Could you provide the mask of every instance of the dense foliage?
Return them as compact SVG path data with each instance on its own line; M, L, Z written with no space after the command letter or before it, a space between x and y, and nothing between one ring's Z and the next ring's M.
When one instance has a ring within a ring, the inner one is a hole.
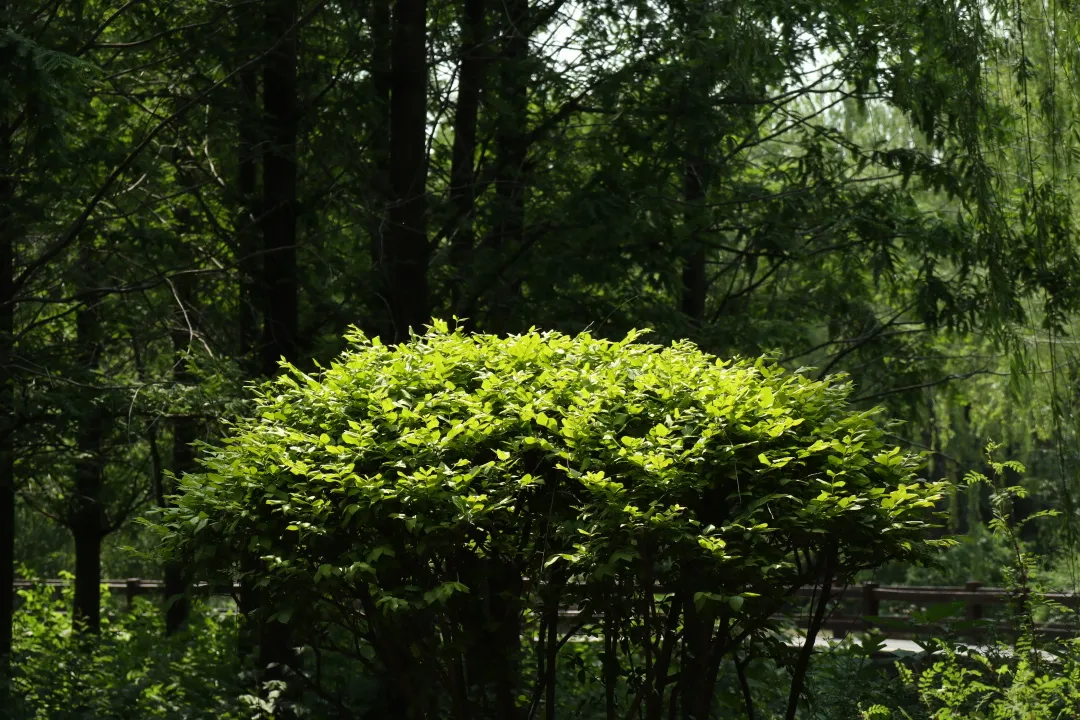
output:
M847 410L848 387L789 374L764 361L724 363L684 343L665 348L638 343L632 334L619 343L535 332L507 338L451 332L440 322L432 332L393 349L354 333L353 347L317 378L291 367L262 389L251 419L237 422L220 449L205 452L205 472L184 477L175 506L165 511L163 546L170 556L264 589L258 612L290 626L294 643L369 658L393 689L391 703L409 717L431 717L436 707L457 717L525 717L528 696L554 703L556 657L566 638L557 628L559 609L578 608L580 624L600 623L607 643L601 673L609 687L608 715L644 704L646 718L660 718L671 702L693 717L708 717L720 666L749 642L764 641L793 590L818 581L841 584L858 572L894 560L925 560L934 542L925 538L944 485L917 480L915 459L888 445L870 414ZM538 676L521 654L523 611L539 613Z
M2 717L18 720L79 720L93 718L229 719L254 716L243 709L258 699L242 700L247 691L235 645L237 620L221 611L199 605L183 634L165 639L163 617L158 606L140 599L129 609L114 601L106 604L100 637L81 636L73 629L69 607L72 601L70 588L58 598L53 589L43 584L19 592L20 607L15 617L15 658L12 700Z
M237 0L233 2L90 0L0 0L0 586L9 583L19 562L41 577L73 571L72 611L89 635L104 628L100 579L135 575L162 578L167 588L166 635L184 628L191 568L150 558L156 539L133 519L172 502L176 478L195 470L196 442L217 443L229 422L257 406L243 387L278 375L280 358L309 374L336 357L350 325L390 347L435 318L500 337L541 329L617 340L634 327L652 327L660 344L689 341L716 357L768 357L811 380L847 372L855 409L884 406L886 440L909 452L927 451L927 481L954 481L947 495L950 529L964 536L937 570L892 564L880 577L918 581L998 580L1010 549L983 527L990 515L990 490L960 482L993 436L1029 468L1016 516L1060 507L1058 522L1024 528L1021 540L1047 552L1060 588L1079 586L1080 484L1077 330L1080 258L1076 235L1080 15L1073 0L442 0ZM0 592L0 669L10 664L15 597Z

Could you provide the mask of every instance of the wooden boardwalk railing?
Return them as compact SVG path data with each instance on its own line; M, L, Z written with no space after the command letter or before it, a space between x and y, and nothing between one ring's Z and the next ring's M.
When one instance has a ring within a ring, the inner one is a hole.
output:
M831 596L837 600L837 609L845 608L847 612L833 612L828 614L822 628L831 630L837 638L851 631L864 631L875 627L886 632L889 637L899 639L923 635L929 628L910 615L882 613L882 603L901 603L919 608L927 608L935 605L957 603L963 605L965 621L983 621L988 607L1005 605L1020 598L1006 588L984 587L980 582L969 582L963 587L919 586L882 586L872 583L835 589ZM1058 623L1041 623L1036 626L1040 633L1057 637L1074 637L1080 634L1080 627ZM980 635L992 626L1000 631L1009 632L1009 623L986 621L958 629L958 635ZM1044 597L1054 603L1073 609L1080 607L1080 594L1044 593ZM796 592L796 596L808 600L820 591L811 587L803 587ZM799 625L805 626L809 618L796 616ZM858 602L858 611L852 612L849 607Z
M838 637L850 632L878 628L886 631L889 637L899 638L919 636L929 629L909 614L882 614L882 603L900 603L921 608L948 603L963 603L965 620L982 620L988 607L1005 605L1017 597L1005 588L985 587L975 581L961 587L915 586L882 586L872 583L834 589L830 597L837 602L822 626ZM164 592L164 582L160 580L130 578L102 581L102 585L111 593L124 595L129 604L139 595L156 595ZM1080 628L1054 623L1045 623L1038 626L1039 632L1060 637L1080 636ZM70 582L66 580L15 580L15 591L43 584L59 590ZM1070 608L1080 607L1080 595L1047 592L1046 599ZM230 595L229 587L209 587L205 582L194 585L197 594L216 595ZM820 594L820 588L804 587L795 592L795 598L808 601ZM1007 624L985 622L979 627L962 629L960 634L976 634L995 624L1002 630L1008 630ZM799 626L805 626L809 618L804 614L790 615ZM563 613L568 620L574 616L573 610Z
M123 579L102 580L101 585L109 592L115 595L120 594L124 595L129 604L136 596L162 594L165 590L165 584L163 580L132 578ZM16 579L14 583L14 591L26 590L36 586L44 585L59 590L70 585L71 581L58 579L32 580ZM210 588L207 583L197 583L192 586L198 594L229 595L228 587ZM234 589L239 590L238 584Z

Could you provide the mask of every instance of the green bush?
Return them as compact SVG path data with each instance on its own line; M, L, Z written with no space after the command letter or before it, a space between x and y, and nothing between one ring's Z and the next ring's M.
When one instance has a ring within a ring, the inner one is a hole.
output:
M1013 642L998 641L988 648L978 649L937 641L938 657L920 673L898 665L899 675L918 695L929 715L936 720L1051 720L1080 717L1080 646L1076 639L1062 641L1041 636L1037 631L1036 617L1073 614L1067 609L1049 600L1039 579L1037 558L1026 551L1020 541L1019 533L1023 526L1039 519L1056 515L1056 511L1041 511L1028 516L1016 523L1011 520L1013 500L1027 493L1021 485L1004 485L1005 471L1025 472L1020 462L994 462L993 451L998 447L992 443L986 448L992 476L970 471L964 480L970 485L990 485L993 516L988 529L1011 552L1010 562L1002 567L1003 576L1014 599L1010 604L1011 625L1019 634ZM878 704L867 709L864 718L910 718L907 710Z
M20 592L20 605L14 623L13 697L16 704L5 717L46 720L157 719L217 718L221 720L256 717L258 713L240 699L242 689L235 637L236 620L196 603L184 633L166 638L160 607L140 597L129 611L107 597L100 636L74 632L71 623L71 587L58 597L53 589L42 584Z
M997 647L989 652L963 651L941 642L942 658L920 674L902 671L901 676L915 689L934 720L1052 720L1077 717L1080 712L1080 656L1074 643L1059 646L1055 655L1042 658L1028 653L1009 652L1007 648ZM908 718L906 713L889 714L881 705L875 715L883 718Z
M619 342L535 332L506 338L450 332L441 323L408 344L390 348L354 332L349 350L316 378L287 366L284 376L259 388L255 413L236 424L220 447L205 448L202 473L183 477L181 493L158 525L167 557L192 564L208 579L237 579L259 590L259 621L283 623L320 663L336 654L361 664L386 687L387 706L404 716L514 717L540 705L553 710L566 686L556 669L568 633L595 629L600 634L605 713L623 716L635 705L652 719L674 701L685 717L707 717L719 676L751 641L767 642L773 614L785 607L795 587L825 579L840 582L887 561L924 559L936 543L925 538L942 487L915 478L917 459L888 446L871 413L848 409L848 386L788 373L764 360L723 362L683 342L664 348L637 342L637 333ZM577 610L577 622L558 621L559 610Z

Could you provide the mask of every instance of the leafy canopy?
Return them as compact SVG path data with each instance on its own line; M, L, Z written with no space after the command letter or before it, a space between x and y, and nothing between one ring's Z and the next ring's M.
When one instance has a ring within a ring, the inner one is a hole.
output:
M378 577L381 560L395 546L416 539L415 550L434 554L469 535L485 545L500 542L498 533L522 521L521 508L545 486L561 489L573 528L553 523L547 564L564 561L583 573L600 573L608 558L593 553L631 530L650 530L697 554L728 576L737 568L779 577L790 569L783 559L791 534L840 538L845 556L859 564L879 562L884 554L916 554L939 487L915 478L916 459L886 445L871 412L851 412L844 405L849 386L788 373L764 360L722 362L683 342L665 348L637 343L637 331L619 342L536 332L506 338L450 332L437 320L433 330L409 344L390 348L357 332L347 336L353 347L317 379L286 365L287 374L262 386L254 415L237 423L220 448L208 448L204 473L185 477L170 522L169 542L177 549L200 538L218 560L235 560L243 537L265 550L290 549L267 566L283 576L308 571L297 559L344 533L352 544L330 567L320 566L317 579ZM342 564L364 546L364 560Z
M671 612L657 615L647 632L660 634L683 613L725 613L741 625L723 624L721 632L764 629L790 590L817 577L826 553L839 563L838 577L894 559L919 559L935 544L925 538L942 487L914 477L918 459L887 446L871 412L852 412L846 403L849 386L789 373L763 359L724 362L683 341L664 348L638 342L639 332L616 342L532 331L518 336L465 335L437 321L427 334L392 348L354 331L349 349L317 378L286 365L286 374L259 387L255 413L237 423L219 447L206 447L203 472L182 478L182 491L159 525L167 552L212 573L243 579L265 589L265 615L303 628L344 629L373 644L375 656L388 670L408 668L417 688L441 675L434 666L473 641L512 664L523 638L515 611L502 653L491 636L473 631L469 595L515 597L527 605L534 586L547 604L584 605L601 596L627 598L625 612L609 605L607 622L636 623L634 596L655 600L658 585ZM331 642L340 633L312 632L310 642ZM254 551L263 562L241 562Z

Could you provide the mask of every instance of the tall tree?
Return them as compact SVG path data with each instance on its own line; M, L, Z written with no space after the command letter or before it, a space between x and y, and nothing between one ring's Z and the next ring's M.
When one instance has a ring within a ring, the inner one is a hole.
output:
M234 47L236 51L234 62L240 66L237 75L237 135L236 206L238 210L234 224L235 240L237 251L237 270L239 279L238 310L239 356L250 374L254 375L257 364L263 361L260 353L255 364L255 351L259 344L262 312L259 289L262 284L262 255L258 236L260 225L257 191L258 168L258 118L261 114L258 105L258 67L250 53L249 25L252 21L253 7L242 3L234 8L235 24Z
M371 158L370 177L360 187L370 189L377 199L377 211L371 212L367 222L375 302L381 308L372 314L381 320L372 323L381 337L388 338L393 336L391 290L392 282L388 259L387 245L391 237L387 229L389 209L394 203L391 163L391 95L393 84L391 47L393 32L393 0L373 0L368 7L367 23L370 29L370 49L368 65L370 107L368 111L367 144Z
M408 340L410 330L421 331L423 324L430 320L429 273L430 248L427 235L427 109L428 97L427 0L394 0L390 49L391 70L389 154L390 202L382 259L388 284L387 290L392 327L386 338L392 343Z
M15 376L14 372L15 262L16 243L15 210L15 163L13 143L16 127L24 121L13 109L19 106L13 97L0 90L0 165L0 590L10 587L15 579L16 494L14 438L15 428ZM12 648L12 630L14 598L11 592L0 592L0 706L7 702L7 679ZM0 77L13 72L15 48L11 42L0 46ZM0 35L6 35L12 21L11 4L6 0L0 0Z
M6 112L0 115L0 705L6 701L6 678L12 645L13 593L5 591L13 584L15 573L16 491L14 471L14 422L15 404L14 351L14 264L15 257L14 186L10 141L12 132ZM0 33L6 18L6 3L0 2ZM0 67L5 67L4 48L0 48Z
M262 159L264 205L262 217L263 239L263 287L265 310L262 349L262 373L268 376L276 374L278 361L283 357L290 361L297 361L299 294L297 260L297 144L298 122L297 53L298 41L296 0L269 0L265 6L265 35L273 44L265 58L263 68L263 99L267 138Z
M722 70L711 56L708 40L700 37L697 27L707 20L712 4L706 0L686 3L681 30L687 49L681 58L686 65L684 78L677 87L676 108L679 126L683 201L683 241L679 306L683 314L698 328L704 323L708 299L707 240L708 231L709 158L713 138L723 134L724 128L718 127L717 116L709 101L715 89L715 74Z
M490 53L487 17L487 0L463 0L460 5L458 24L460 29L459 72L453 127L453 147L451 156L449 202L452 219L450 260L453 275L450 291L450 306L453 312L462 312L463 286L475 247L474 212L477 194L475 170L480 102Z
M526 165L529 149L528 118L528 96L530 85L529 43L533 20L528 0L508 0L499 15L502 43L497 86L493 139L496 166L493 228L486 240L487 247L497 251L496 257L502 258L522 250L526 228ZM509 331L515 296L520 292L520 282L508 281L496 272L494 298L489 324L495 331Z
M71 504L68 520L75 544L74 618L84 624L88 632L97 633L100 628L101 543L107 532L107 522L103 496L105 481L104 445L109 421L108 410L97 388L97 372L101 365L103 352L102 293L95 287L93 251L89 240L85 240L80 256L82 273L80 299L81 306L76 315L76 361L81 371L82 385L80 389L79 417L76 429L76 457L74 461Z
M298 46L298 13L296 0L270 0L264 4L264 38L271 43L262 64L262 93L265 140L261 159L263 200L261 220L263 243L260 295L263 317L260 373L266 377L276 376L280 359L298 362L299 276L297 264L297 202L298 182L297 151L299 102L297 80ZM259 667L267 672L266 679L278 679L292 659L289 626L285 623L273 623L263 616L257 626ZM254 603L262 605L262 598L254 592Z

